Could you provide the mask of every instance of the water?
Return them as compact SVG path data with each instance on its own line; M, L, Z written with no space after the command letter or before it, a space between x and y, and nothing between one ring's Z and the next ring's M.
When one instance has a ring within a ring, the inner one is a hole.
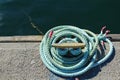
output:
M70 25L77 26L81 28L85 28L90 30L96 33L99 33L102 26L106 25L111 31L111 33L120 33L119 29L118 28L120 25L120 1L118 0L91 0L67 0L27 0L0 0L0 36L19 35L31 35L40 34L39 32L34 29L31 25L29 20L28 17L29 15L32 19L32 22L44 33L51 28L55 26L62 25Z

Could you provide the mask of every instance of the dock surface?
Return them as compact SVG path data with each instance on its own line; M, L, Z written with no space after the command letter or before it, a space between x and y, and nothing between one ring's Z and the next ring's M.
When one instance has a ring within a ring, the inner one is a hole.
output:
M42 62L40 58L39 51L39 45L42 39L42 36L7 36L5 37L0 37L0 80L64 80L64 78L62 78L58 77L53 74L48 70L47 70L45 66ZM103 64L93 69L92 69L86 73L84 75L80 76L80 80L115 80L120 80L120 34L111 34L113 43L115 48L114 52L110 59Z

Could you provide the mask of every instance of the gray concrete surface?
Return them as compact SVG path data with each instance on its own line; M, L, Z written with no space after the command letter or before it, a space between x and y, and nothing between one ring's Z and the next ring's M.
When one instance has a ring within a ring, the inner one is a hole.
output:
M40 58L39 53L39 42L19 42L15 43L0 43L0 80L63 80L63 78L60 78L56 76L49 72L43 64ZM92 69L86 73L84 75L80 76L80 80L113 80L120 80L120 46L119 48L120 42L113 42L115 47L115 52L112 56L110 60L109 60L104 64L93 69Z

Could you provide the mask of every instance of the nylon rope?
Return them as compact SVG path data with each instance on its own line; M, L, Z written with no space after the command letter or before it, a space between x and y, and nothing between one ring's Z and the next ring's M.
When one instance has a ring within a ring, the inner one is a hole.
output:
M111 56L113 49L113 45L112 43L106 36L109 31L107 29L106 33L103 34L103 29L104 31L105 27L102 28L101 33L97 36L92 32L88 30L78 28L78 27L67 25L61 25L63 26L58 26L51 29L45 34L40 44L40 55L43 62L49 70L58 75L65 77L74 77L80 75L81 75L86 72L92 68L93 68L103 63ZM68 43L71 42L81 42L85 44L86 45L84 49L79 48L75 49L70 48L65 49L61 49L53 47L52 44L59 43L57 44L64 43L66 42ZM101 59L97 60L97 48L99 44L102 44L102 46L104 42L107 42L109 45L109 52ZM69 54L70 54L70 56L66 56Z

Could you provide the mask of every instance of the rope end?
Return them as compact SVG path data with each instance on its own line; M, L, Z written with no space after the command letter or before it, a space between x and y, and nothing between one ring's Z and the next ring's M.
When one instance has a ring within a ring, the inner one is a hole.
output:
M50 31L49 36L51 38L53 34L53 31Z
M101 30L102 34L103 32L106 28L106 26L103 26Z

